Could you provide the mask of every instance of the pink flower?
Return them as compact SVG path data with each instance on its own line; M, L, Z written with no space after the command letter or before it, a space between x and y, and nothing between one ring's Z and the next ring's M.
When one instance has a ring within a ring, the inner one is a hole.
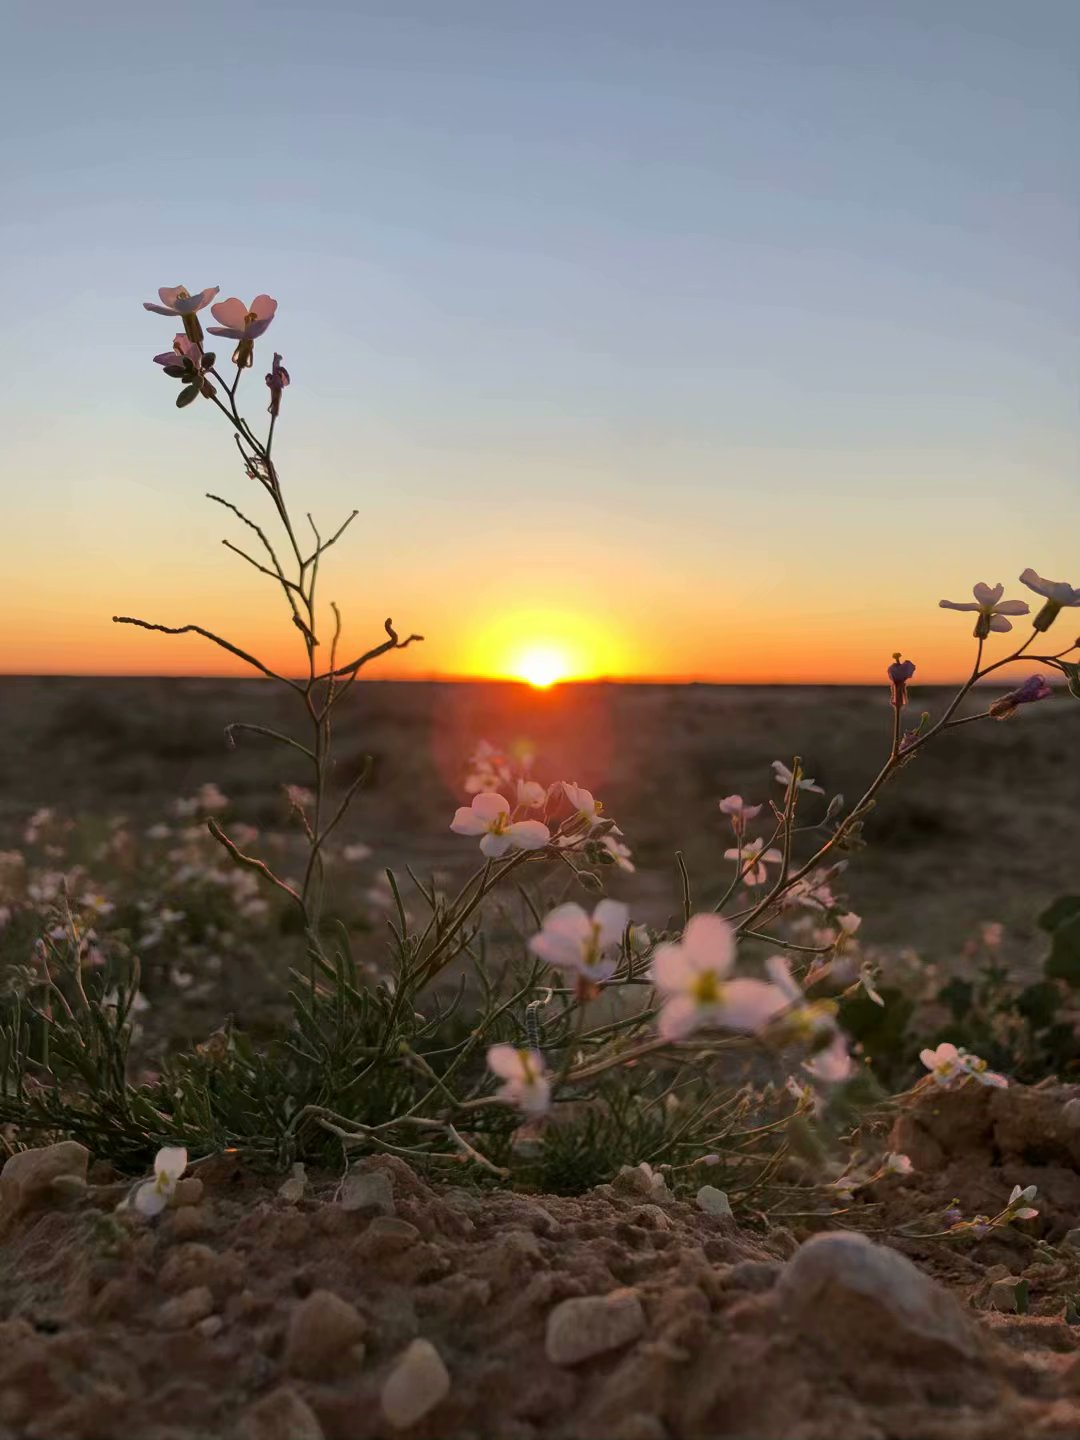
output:
M504 1082L496 1092L498 1098L509 1104L515 1105L527 1114L540 1115L546 1112L550 1103L551 1078L545 1067L542 1055L533 1048L521 1048L505 1043L490 1047L487 1054L487 1063L492 1072Z
M177 405L179 409L189 404L201 393L207 398L212 398L216 393L215 388L205 376L205 372L213 366L215 359L214 353L204 353L199 343L191 340L184 333L176 333L172 350L155 356L154 363L163 366L165 374L171 378L181 379L186 383L177 398Z
M209 327L209 333L239 341L233 356L233 363L244 368L252 364L253 342L266 331L273 319L277 308L277 301L262 293L252 301L249 308L235 296L213 306L211 314L220 322L218 326Z
M731 926L719 915L703 913L692 916L679 943L661 945L656 951L650 977L665 1002L658 1023L659 1035L666 1040L684 1039L702 1026L715 1026L735 1031L757 1032L788 1005L785 995L775 986L759 980L729 977L735 961L735 936Z
M762 805L750 805L745 803L740 795L734 794L719 800L719 809L721 813L730 816L732 826L737 835L741 834L745 829L748 822L756 818L762 810Z
M265 377L265 381L270 390L271 398L268 411L275 419L279 414L282 390L290 384L290 374L281 363L281 354L274 352L272 370Z
M628 906L621 902L605 898L597 904L591 917L576 902L568 902L550 911L544 919L541 931L528 941L530 950L552 966L595 982L606 980L616 972L619 960L619 948L629 920Z
M486 792L475 795L470 807L458 807L450 827L454 833L470 836L481 836L480 845L481 852L490 858L498 858L512 848L527 850L541 849L550 841L549 828L540 822L528 820L512 822L510 804L502 795Z
M202 340L202 329L195 313L204 308L219 291L219 287L206 288L193 296L184 286L160 288L158 292L161 303L144 302L144 309L153 313L181 317L187 337L194 342Z
M767 863L779 863L783 858L781 853L775 849L764 849L765 841L758 838L741 847L728 849L724 853L724 858L735 861L741 868L745 868L742 878L746 885L753 886L764 883L768 879Z
M984 638L991 632L1006 632L1012 630L1012 623L1006 616L1017 616L1029 613L1029 606L1024 601L1003 601L1004 584L999 583L993 588L980 581L973 588L974 602L956 602L941 600L938 607L961 611L978 612L973 633L976 638Z

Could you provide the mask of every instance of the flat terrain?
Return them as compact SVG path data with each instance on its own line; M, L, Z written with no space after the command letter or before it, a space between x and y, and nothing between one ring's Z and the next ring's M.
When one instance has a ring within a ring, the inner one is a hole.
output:
M373 777L342 837L372 846L364 884L383 866L458 870L476 859L473 844L448 833L471 749L481 737L505 746L526 740L536 749L536 778L578 780L599 795L634 849L638 872L614 875L611 889L634 903L638 918L660 924L679 904L675 850L685 854L697 904L715 899L727 883L730 836L716 801L732 791L756 801L782 794L771 778L770 761L798 754L826 791L856 798L887 752L890 715L886 688L774 688L598 684L562 686L546 692L508 684L368 683L357 688L338 722L339 786L346 784L368 753L376 759ZM1022 942L1046 901L1080 883L1080 706L1065 695L1028 709L1008 723L981 722L947 736L923 753L887 788L867 827L868 850L854 856L845 882L871 944L916 947L929 958L949 958L981 922L999 919ZM300 734L291 698L264 682L176 679L0 678L0 846L17 844L22 822L39 805L55 806L68 814L124 814L148 824L206 781L216 781L233 803L229 815L268 830L288 823L280 785L309 780L287 751L250 736L230 751L222 734L229 720L255 720ZM924 707L938 714L946 694L924 689L913 695L913 717ZM824 803L811 795L806 818L819 819Z

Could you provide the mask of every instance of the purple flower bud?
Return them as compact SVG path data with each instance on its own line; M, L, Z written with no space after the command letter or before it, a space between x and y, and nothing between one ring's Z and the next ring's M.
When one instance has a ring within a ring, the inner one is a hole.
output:
M888 667L887 674L892 686L892 704L899 709L907 703L907 682L915 672L916 667L913 662L901 660L900 652L894 652L894 663Z
M266 374L265 381L270 391L271 399L268 411L274 418L279 414L282 391L290 382L289 373L281 363L281 353L275 353L271 372Z
M990 715L998 719L1005 719L1012 715L1020 705L1036 702L1050 697L1053 692L1051 686L1042 674L1034 674L1026 679L1020 686L992 703L989 708Z

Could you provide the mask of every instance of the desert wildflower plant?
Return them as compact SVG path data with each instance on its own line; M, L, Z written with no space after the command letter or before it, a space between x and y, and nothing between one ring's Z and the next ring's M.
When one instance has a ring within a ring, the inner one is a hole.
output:
M853 804L825 792L796 755L776 760L759 795L717 800L732 842L715 860L726 880L718 899L677 860L682 912L660 933L649 933L624 902L603 895L606 877L635 869L632 841L597 796L576 781L544 773L540 759L480 740L462 768L460 804L445 823L476 867L455 890L408 867L383 877L384 927L357 938L329 909L327 856L369 773L364 767L342 784L334 761L344 702L381 657L421 640L384 620L384 635L358 654L342 652L342 614L322 593L326 563L359 511L327 530L298 513L275 456L275 432L295 394L281 352L271 352L258 402L248 399L257 346L279 320L272 296L217 301L218 290L165 287L145 309L180 322L170 347L153 357L189 422L221 425L251 499L208 495L236 528L223 544L280 594L303 662L290 674L198 623L117 615L115 623L172 635L197 634L288 693L298 719L293 731L245 721L227 726L228 744L260 744L303 769L304 784L283 781L303 851L296 876L211 783L145 836L125 897L94 891L87 868L44 864L32 858L62 821L43 811L26 828L28 852L0 855L4 902L29 954L0 1011L0 1117L24 1144L73 1135L138 1179L127 1203L148 1218L166 1209L186 1168L226 1149L280 1170L382 1150L433 1167L463 1167L478 1181L571 1191L610 1179L628 1164L660 1185L697 1186L705 1166L736 1203L782 1215L793 1182L820 1186L825 1208L913 1167L904 1153L853 1160L849 1143L863 1116L898 1102L874 1082L849 1014L886 1007L889 986L860 948L860 922L838 888L873 808L925 748L974 723L1007 721L1053 695L1052 674L1080 698L1080 652L1048 645L1050 626L1080 605L1080 589L1024 569L1019 581L1042 602L1020 644L990 649L1031 611L1027 601L980 581L971 600L940 603L974 616L972 671L938 715L910 717L916 663L898 651L882 669L882 761ZM190 945L192 971L206 953L189 932L193 890L221 900L210 938L227 949L238 911L256 928L283 910L302 944L288 993L289 1017L277 1033L253 1037L223 1020L206 1041L170 1053L157 1073L139 1073L140 977L162 947ZM1009 1078L947 1036L922 1049L923 1074L903 1089L1002 1086ZM1080 984L1080 899L1055 912L1057 983ZM995 1217L951 1218L943 1235L1002 1226L1035 1213L1019 1188ZM1019 668L1016 686L979 707L980 682ZM199 317L210 310L209 335L232 342L231 372L212 349Z

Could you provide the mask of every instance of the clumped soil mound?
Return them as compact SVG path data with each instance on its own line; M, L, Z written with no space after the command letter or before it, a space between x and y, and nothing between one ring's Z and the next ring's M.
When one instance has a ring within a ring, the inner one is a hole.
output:
M1080 1434L1080 1328L1064 1321L1064 1300L1080 1271L1063 1243L1052 1260L1038 1239L1061 1241L1080 1204L1079 1139L1068 1103L1079 1091L1055 1086L992 1092L969 1085L954 1094L928 1093L897 1121L895 1136L920 1168L906 1180L887 1180L841 1218L855 1229L753 1235L658 1186L640 1169L579 1198L536 1196L428 1184L397 1157L375 1156L355 1165L344 1188L334 1178L278 1188L221 1156L180 1184L175 1206L155 1222L121 1211L106 1167L90 1165L90 1189L81 1188L87 1153L71 1143L16 1157L0 1177L0 1436L31 1440L210 1440L357 1440L391 1436L507 1440L678 1440L678 1436L764 1440L1075 1440ZM957 1197L966 1213L999 1211L1013 1184L1038 1184L1043 1213L1025 1229L961 1244L917 1237L933 1228L921 1217ZM1030 1313L1008 1313L1017 1279L1029 1280Z

